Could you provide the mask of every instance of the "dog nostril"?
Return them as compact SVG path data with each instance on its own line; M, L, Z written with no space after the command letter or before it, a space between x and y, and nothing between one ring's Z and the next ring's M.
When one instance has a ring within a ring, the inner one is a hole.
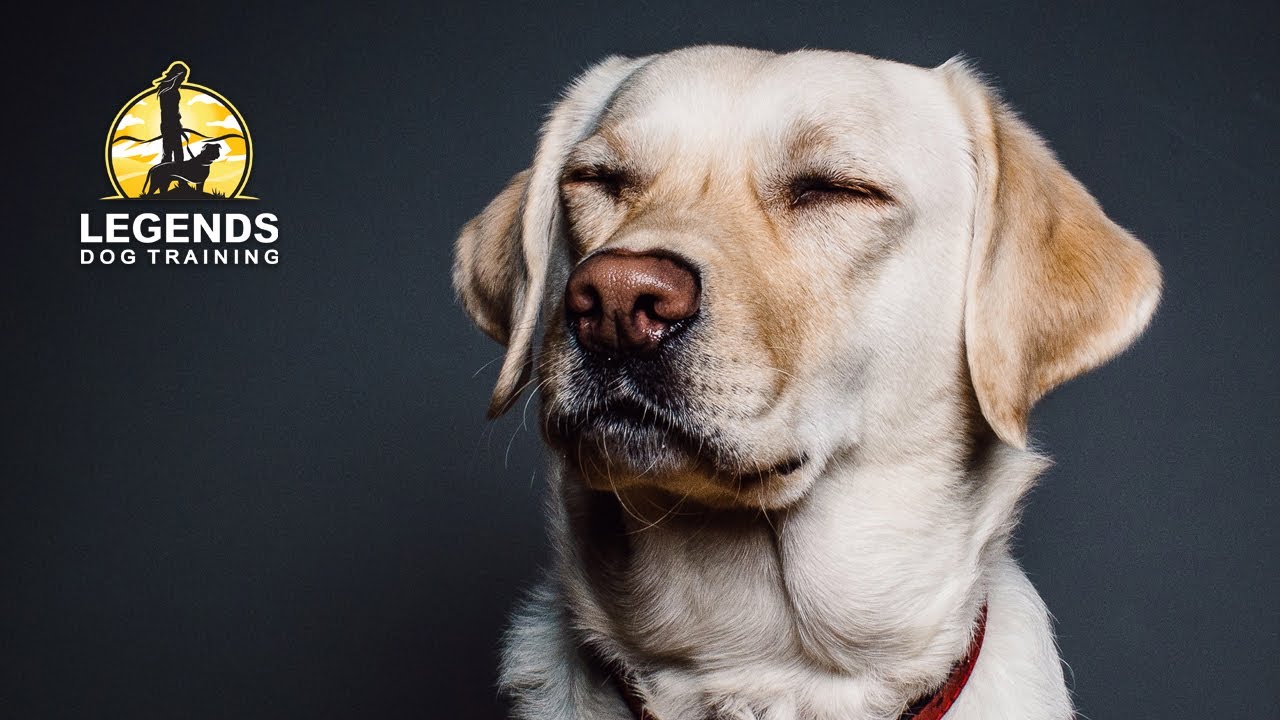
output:
M583 316L597 314L601 307L601 300L598 289L589 284L580 284L575 286L571 282L566 299L566 310L575 315Z
M643 308L650 317L668 323L675 323L690 318L699 311L700 293L696 289L694 293L675 292L658 296L646 296L642 299L647 301L647 305Z
M661 321L667 320L659 314L656 308L659 301L657 297L652 295L641 295L636 301L632 311L635 313L640 313L652 320Z

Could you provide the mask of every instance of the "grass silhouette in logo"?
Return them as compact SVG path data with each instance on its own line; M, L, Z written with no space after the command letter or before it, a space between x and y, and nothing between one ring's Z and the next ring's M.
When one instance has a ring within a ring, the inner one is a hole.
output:
M224 200L228 199L226 195L220 191L199 191L188 185L182 184L175 186L167 191L142 196L143 199L186 200Z

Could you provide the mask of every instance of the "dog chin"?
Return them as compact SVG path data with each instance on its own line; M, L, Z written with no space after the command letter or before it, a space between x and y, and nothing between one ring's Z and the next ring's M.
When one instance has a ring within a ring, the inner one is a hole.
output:
M602 414L588 418L549 417L544 426L548 431L547 441L561 452L578 477L591 489L617 492L640 487L658 488L678 499L699 502L710 507L772 509L784 507L802 495L811 480L809 457L801 454L776 461L755 461L725 447L714 437L700 437L655 415L647 418Z

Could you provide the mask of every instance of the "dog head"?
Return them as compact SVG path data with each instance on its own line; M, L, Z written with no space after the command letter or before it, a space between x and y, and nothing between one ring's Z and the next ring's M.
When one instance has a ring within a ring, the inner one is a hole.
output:
M580 76L551 113L534 159L460 235L453 277L464 306L482 330L508 347L489 413L507 410L532 376L541 390L543 433L588 484L601 489L652 487L717 506L782 507L800 497L833 458L855 454L867 463L912 451L961 430L973 413L1005 443L1024 446L1029 409L1045 392L1122 351L1146 325L1160 296L1160 269L1148 249L1111 221L1040 140L960 61L928 70L847 53L807 51L785 54L704 46L640 59L610 58Z
M201 164L208 165L215 161L221 153L221 149L219 143L205 143L202 147L200 152L196 158Z

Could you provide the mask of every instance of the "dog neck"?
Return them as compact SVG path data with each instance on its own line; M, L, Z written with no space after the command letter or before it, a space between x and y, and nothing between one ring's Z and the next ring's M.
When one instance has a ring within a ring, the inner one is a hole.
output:
M969 648L964 657L954 665L945 683L934 692L915 701L899 716L898 720L942 720L961 694L972 675L983 644L986 627L987 607L985 603L980 612ZM588 659L594 670L608 678L626 705L634 720L660 720L649 710L646 700L640 695L634 675L618 661L612 661L599 657L591 647L587 647Z
M713 510L676 502L655 492L606 493L589 491L571 469L564 469L555 488L563 507L559 573L574 624L597 653L631 669L658 717L697 717L739 701L765 707L781 702L803 705L824 694L847 717L896 717L906 704L939 687L966 651L989 585L988 569L1006 558L1005 540L1015 519L1017 503L1044 465L1040 457L996 443L983 443L967 462L954 461L954 447L908 462L871 462L855 453L833 459L806 497L783 512Z

